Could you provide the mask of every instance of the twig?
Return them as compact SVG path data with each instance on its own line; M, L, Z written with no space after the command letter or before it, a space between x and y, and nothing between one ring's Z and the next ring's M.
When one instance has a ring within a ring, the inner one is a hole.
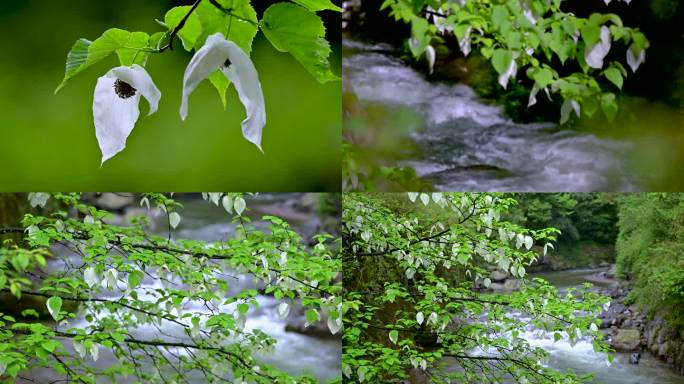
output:
M254 25L258 25L258 23L252 20L244 18L238 15L232 13L233 8L225 8L220 4L219 4L217 0L209 0L210 3L223 12L236 19L250 23Z
M173 51L173 43L175 38L183 27L184 27L187 21L191 15L196 9L198 7L202 0L196 0L189 11L171 33L169 39L169 41L166 46L159 48L158 52L163 52L168 49Z

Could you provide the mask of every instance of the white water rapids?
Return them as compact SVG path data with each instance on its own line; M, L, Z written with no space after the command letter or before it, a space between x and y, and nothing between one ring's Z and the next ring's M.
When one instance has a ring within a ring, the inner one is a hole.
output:
M424 76L394 56L391 47L383 44L369 45L345 39L343 65L345 88L354 92L361 105L371 104L412 109L424 119L424 127L417 127L412 138L425 155L420 158L406 160L399 164L413 167L418 175L433 182L438 190L480 191L631 191L640 189L631 172L624 168L625 158L630 155L631 148L628 144L599 138L594 135L559 129L555 123L517 124L506 117L500 107L488 104L479 98L471 88L461 84L451 85L428 82Z
M308 373L325 382L341 375L341 343L339 339L324 339L285 331L287 320L280 319L277 314L277 306L280 302L271 296L258 295L256 299L259 304L258 309L250 309L246 318L245 331L261 330L276 340L276 345L272 351L255 353L255 359L296 375ZM230 221L230 217L220 208L199 199L181 201L185 206L180 211L182 218L181 225L173 233L173 238L203 240L209 242L218 241L234 235L237 224ZM131 335L138 339L145 340L159 339L174 342L185 342L189 341L183 327L163 319L161 326L143 325L131 331ZM226 296L235 295L247 289L257 289L261 283L255 283L251 276L230 271L225 271L225 278L229 286ZM166 289L158 279L147 276L136 290L141 300L155 301L155 289ZM116 363L116 358L112 352L103 347L99 347L99 359L95 363L89 354L85 359L89 364L103 370ZM30 377L37 382L46 383L56 379L51 370L37 369L30 373ZM181 313L208 313L204 302L185 302ZM293 226L302 232L310 232L313 224L317 222L313 215L308 215L308 220L300 222L290 221ZM249 205L250 209L259 211L259 204L265 202L274 206L287 202L276 198L275 201L265 201L269 196L261 196L261 200L250 200ZM65 329L73 327L84 328L89 324L80 313L78 318L59 328ZM126 288L124 282L118 282L119 289L118 293L106 292L97 297L116 300ZM166 215L161 215L152 218L162 236L166 228ZM186 378L189 383L203 383L207 380L198 372L191 372ZM61 250L72 265L78 265L82 262L79 256L61 248ZM61 259L53 259L48 266L53 270L63 270L66 266ZM219 306L223 313L234 313L236 304ZM63 346L75 355L71 341L66 339ZM131 376L126 379L118 380L120 384L132 383L135 379ZM171 349L174 354L187 354L182 348ZM266 225L256 219L252 224L260 228ZM178 320L190 327L190 318ZM290 314L290 320L298 315L293 308ZM150 368L149 361L145 361L146 371L154 371ZM110 382L104 378L97 382Z

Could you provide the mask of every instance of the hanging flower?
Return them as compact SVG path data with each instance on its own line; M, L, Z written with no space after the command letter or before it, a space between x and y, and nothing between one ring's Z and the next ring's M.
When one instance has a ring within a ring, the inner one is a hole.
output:
M138 65L134 65L130 67L123 66L114 68L98 79L94 95L93 110L94 122L96 129L96 135L102 154L102 164L125 148L126 140L132 131L139 117L139 102L142 95L148 101L150 108L149 115L156 113L161 94L144 68Z
M188 113L188 98L201 82L206 79L217 70L221 70L224 75L234 84L240 99L246 110L247 116L242 123L243 137L261 149L262 130L266 120L264 97L256 69L250 58L241 48L231 41L227 40L222 34L218 33L209 36L204 46L196 52L185 71L182 102L180 110L181 119L185 120Z

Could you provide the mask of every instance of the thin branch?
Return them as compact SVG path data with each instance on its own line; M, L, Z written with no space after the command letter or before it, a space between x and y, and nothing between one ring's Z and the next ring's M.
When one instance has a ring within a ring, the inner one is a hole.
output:
M191 15L196 9L198 7L202 0L196 0L189 11L171 33L169 38L169 42L163 47L159 48L158 52L160 53L165 51L168 49L173 51L173 44L174 40L180 31L185 25L187 21Z
M209 0L211 4L226 14L239 20L244 21L250 23L254 25L258 25L258 23L254 21L232 13L233 9L231 8L225 8L215 0Z

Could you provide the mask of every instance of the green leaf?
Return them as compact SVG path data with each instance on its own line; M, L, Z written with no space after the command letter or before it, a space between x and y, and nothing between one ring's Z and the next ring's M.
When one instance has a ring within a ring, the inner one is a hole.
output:
M59 314L62 304L62 300L59 296L56 296L49 298L46 303L48 310L50 314L54 319L56 321L58 321L60 317L59 318Z
M492 14L491 18L492 22L492 26L499 31L503 25L508 21L509 14L505 6L501 5L496 5L492 7Z
M66 72L63 80L54 93L56 93L65 86L69 80L86 69L104 59L116 51L122 65L145 64L148 55L148 52L143 52L139 49L146 47L149 40L149 36L142 32L137 32L133 33L123 30L114 28L106 31L99 38L92 42L85 39L81 39L76 42L67 56Z
M199 18L196 13L192 12L183 27L178 34L186 51L191 51L195 46L202 33L202 26ZM165 24L168 26L169 30L173 30L179 25L183 18L187 15L191 8L191 6L178 6L180 7L175 7L168 11L165 17Z
M241 303L237 305L238 312L243 315L247 314L247 313L249 309L249 305L245 303Z
M613 41L616 41L623 37L626 33L625 28L619 26L613 25L609 26L611 34Z
M331 72L328 59L331 52L329 44L325 39L325 28L321 19L301 6L285 3L279 3L271 6L266 10L260 25L263 32L276 49L282 52L289 52L321 83L340 79Z
M220 97L222 103L225 109L227 106L227 100L226 93L231 83L225 75L221 70L217 70L209 76L209 80L216 89Z
M319 317L318 312L314 309L308 309L305 314L307 324L314 324L318 321Z
M542 89L549 85L553 80L553 75L552 71L547 68L540 68L533 73L533 78L538 87Z
M11 259L11 263L14 268L17 272L23 272L28 266L30 261L28 255L24 253L19 253Z
M197 8L195 12L201 24L201 36L196 40L195 48L198 49L203 46L208 36L212 35L216 33L220 33L243 49L247 54L251 54L252 42L257 33L258 27L257 16L249 1L217 0L217 3L223 7L223 10L216 7L208 1L202 1Z
M422 55L428 46L431 39L427 32L429 27L428 21L422 18L417 17L412 20L411 27L411 37L408 42L409 48L414 57L418 57Z
M32 316L38 319L40 316L38 312L36 310L32 309L26 309L21 312L22 317L27 317Z
M393 330L389 332L389 337L390 341L394 344L396 344L398 339L398 332L397 330Z
M614 121L615 116L617 112L618 108L615 96L615 94L611 93L605 93L601 95L601 106L604 113L610 122Z
M597 23L588 22L581 30L581 35L587 47L591 47L595 45L599 41L600 33L600 27Z
M329 0L291 0L294 2L314 12L325 10L331 10L340 12L343 10L334 4Z
M143 275L143 273L139 271L132 271L128 273L128 285L129 289L133 290L138 287L142 279Z
M511 51L500 49L496 49L493 54L491 60L494 67L496 71L500 74L504 73L508 68L510 64L512 59L512 55Z
M149 52L145 52L140 49L148 48L149 39L149 35L143 32L134 32L130 34L128 41L124 46L128 48L117 49L116 52L121 65L128 66L135 64L143 66L145 65L149 56Z
M55 91L56 93L65 86L67 81L88 67L87 63L89 54L89 47L91 46L92 42L86 39L79 39L74 45L67 56L66 69L66 73L62 82Z
M633 44L634 43L638 49L639 53L640 52L646 49L651 45L643 33L636 31L632 33Z
M493 48L487 47L482 47L480 50L480 52L484 57L488 59L492 57L494 50Z
M617 68L612 67L607 69L606 69L603 73L605 77L620 89L621 89L623 84L623 80L622 76L620 72Z

